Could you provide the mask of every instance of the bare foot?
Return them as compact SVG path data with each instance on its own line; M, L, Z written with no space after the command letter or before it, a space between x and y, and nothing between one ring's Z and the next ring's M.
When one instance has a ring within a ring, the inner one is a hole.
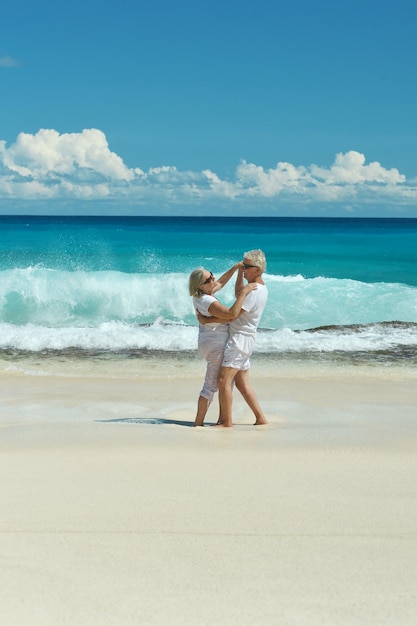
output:
M267 425L269 423L267 419L265 418L261 419L257 419L254 424L255 425Z

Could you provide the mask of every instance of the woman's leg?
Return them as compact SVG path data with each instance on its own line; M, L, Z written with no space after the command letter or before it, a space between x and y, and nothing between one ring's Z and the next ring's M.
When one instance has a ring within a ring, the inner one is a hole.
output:
M218 390L218 384L217 380L223 356L224 348L224 341L220 342L213 342L208 346L206 345L200 346L200 354L206 359L207 363L206 373L204 383L198 400L196 416L194 426L202 426L210 404L214 395ZM221 413L219 408L219 422L221 422Z
M204 420L208 410L209 406L210 403L208 399L201 395L200 395L198 400L197 407L197 412L194 424L194 426L203 426Z

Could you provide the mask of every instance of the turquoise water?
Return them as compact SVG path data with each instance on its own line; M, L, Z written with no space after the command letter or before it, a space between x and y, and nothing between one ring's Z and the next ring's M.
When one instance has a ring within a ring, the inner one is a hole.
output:
M307 278L322 276L336 278L349 278L366 282L400 282L417 286L417 219L353 219L285 218L149 218L96 218L5 217L0 216L0 270L39 265L50 268L69 270L112 270L130 273L188 271L201 262L202 257L219 264L230 263L241 256L243 250L259 247L265 251L268 259L268 268L271 273L287 275L301 274Z
M0 352L15 356L21 353L48 353L72 350L78 355L97 353L137 355L170 351L186 354L196 350L197 326L187 289L187 278L193 268L203 265L218 275L242 257L244 251L261 247L266 253L268 264L265 280L269 290L269 300L261 324L256 351L273 356L298 355L304 357L347 354L351 356L366 355L367 359L417 361L417 219L188 218L0 217ZM226 304L233 300L233 287L231 283L219 296Z

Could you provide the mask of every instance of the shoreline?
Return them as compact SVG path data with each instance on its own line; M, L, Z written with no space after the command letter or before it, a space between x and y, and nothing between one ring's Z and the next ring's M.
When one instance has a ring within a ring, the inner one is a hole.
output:
M126 378L135 377L145 380L204 377L206 364L197 351L181 352L145 351L137 354L108 352L104 351L90 354L84 351L71 350L71 351L17 353L0 355L0 375L63 376ZM417 379L417 366L413 358L408 359L404 358L399 359L380 357L366 353L312 353L308 355L295 353L282 356L255 353L251 356L251 376L258 378L266 377L271 378L310 378L320 376L358 376L385 378Z
M56 362L54 369L31 362L31 373L0 368L0 486L3 499L0 517L0 546L3 562L0 577L0 612L4 623L16 626L112 626L116 624L250 626L254 624L290 626L388 626L414 623L417 600L414 581L417 575L417 493L416 386L412 371L406 373L400 368L367 367L285 368L271 376L254 361L251 380L271 424L255 428L246 406L235 393L235 425L233 429L192 428L204 363L178 369L172 359L151 376L142 366L114 369L114 364ZM206 423L216 422L216 405L211 406Z

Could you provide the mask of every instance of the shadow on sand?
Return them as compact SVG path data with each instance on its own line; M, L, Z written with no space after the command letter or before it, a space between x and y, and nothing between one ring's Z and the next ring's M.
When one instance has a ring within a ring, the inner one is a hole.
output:
M188 427L193 427L193 421L185 421L172 419L162 418L120 418L116 419L112 419L94 420L102 423L110 423L133 424L158 425L174 425Z

